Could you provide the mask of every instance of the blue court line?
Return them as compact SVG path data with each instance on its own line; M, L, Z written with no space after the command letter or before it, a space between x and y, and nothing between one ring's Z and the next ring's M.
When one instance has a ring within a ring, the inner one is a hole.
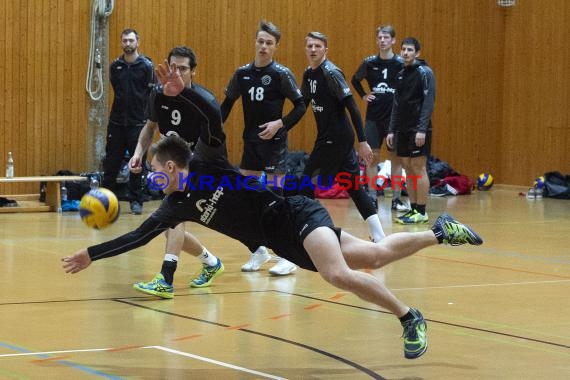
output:
M93 375L109 379L117 380L121 380L121 378L116 376L105 373L88 367L65 360L59 360L55 362ZM4 347L9 349L15 351L23 353L33 353L33 351L20 347L4 342L0 342L0 347ZM49 358L49 355L43 354L37 354L33 356L41 358Z

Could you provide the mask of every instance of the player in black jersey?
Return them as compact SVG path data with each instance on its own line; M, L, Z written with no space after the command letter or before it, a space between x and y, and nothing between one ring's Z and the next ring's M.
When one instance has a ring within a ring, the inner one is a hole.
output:
M393 46L395 42L395 29L390 25L382 25L376 29L376 39L379 50L378 54L365 58L352 78L351 82L356 91L367 104L365 123L365 132L366 138L374 153L374 160L367 167L367 176L372 178L378 175L377 166L380 160L379 151L388 132L394 96L394 80L397 74L403 67L403 59L393 52ZM388 156L391 165L390 176L392 180L391 187L393 194L392 209L399 211L409 211L408 207L400 200L402 181L402 166L393 148L388 148ZM368 84L371 93L366 93L361 83L365 79ZM384 190L376 191L369 185L370 190L376 195L384 195Z
M149 102L149 119L140 134L137 146L129 164L130 170L136 173L142 171L142 161L153 140L156 131L160 132L161 138L173 135L179 136L185 140L193 150L200 134L200 125L206 121L198 108L192 106L179 96L174 97L164 95L162 87L158 86L152 90ZM160 273L149 283L141 282L134 284L134 288L140 291L166 298L173 298L173 279L181 249L202 260L202 270L199 276L190 282L191 287L208 287L214 278L223 272L224 267L220 259L212 254L191 234L184 231L184 224L182 223L175 228L167 231L167 237L166 252ZM171 50L168 57L168 62L176 64L185 86L191 88L214 107L219 107L214 95L203 87L193 82L192 78L195 74L197 65L197 59L193 50L187 47L181 46Z
M324 34L317 32L310 32L306 38L305 50L310 66L305 70L301 89L306 105L311 104L317 127L317 136L314 146L304 170L304 175L309 177L316 181L318 186L329 186L332 178L340 174L346 177L350 183L347 189L360 214L368 224L372 240L377 242L385 237L377 212L376 203L355 179L360 174L359 157L367 163L371 161L373 155L364 135L361 115L356 105L342 71L326 58L328 40ZM354 148L354 133L346 114L347 109L358 138L358 158ZM312 198L313 192L309 186L300 187L300 193Z
M244 119L243 137L244 141L244 149L239 170L245 175L261 176L263 170L276 191L280 191L279 186L286 172L285 161L288 150L287 133L300 119L306 110L301 93L297 86L294 76L288 68L276 62L273 58L281 37L281 31L272 23L262 20L256 33L255 47L256 52L254 61L237 69L233 75L225 91L225 98L221 105L222 120L225 122L236 100L241 97ZM258 271L263 264L272 258L266 248L262 247L250 247L251 252L250 259L242 267L242 272ZM269 269L269 273L276 275L287 275L295 270L296 266L286 260L279 260L277 264ZM286 98L293 102L293 109L283 117L283 109Z
M171 136L153 145L151 166L156 175L161 175L168 184L163 190L167 195L157 210L153 213L135 230L107 242L78 250L75 254L62 258L64 272L76 273L88 267L93 261L118 255L146 244L167 229L185 221L193 221L241 241L249 241L267 246L303 268L318 272L328 282L392 312L401 322L404 329L404 353L406 358L413 359L422 355L427 349L427 325L420 312L405 305L378 278L356 269L378 268L413 254L423 248L439 244L459 245L464 244L480 245L483 241L473 230L446 214L440 216L429 231L395 233L376 243L359 239L334 226L327 211L319 202L303 196L283 197L264 187L259 181L245 177L228 162L219 109L192 89L184 86L175 65L159 65L157 73L167 95L179 96L202 111L207 123L201 123L201 133L193 157L185 141L176 136Z
M420 42L411 36L403 40L401 44L401 55L405 62L405 67L398 73L395 84L396 90L389 129L389 133L386 138L388 147L395 145L397 154L401 160L407 175L407 189L412 210L394 220L398 223L403 224L415 224L428 223L429 219L426 210L427 197L430 185L426 166L428 157L431 151L432 129L431 116L433 112L435 100L435 78L433 72L426 62L418 58L420 51Z

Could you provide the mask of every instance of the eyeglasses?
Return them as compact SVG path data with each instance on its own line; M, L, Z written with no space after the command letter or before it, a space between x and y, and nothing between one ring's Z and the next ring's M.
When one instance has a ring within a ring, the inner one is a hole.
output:
M187 66L177 66L177 68L181 74L183 74L191 70L191 67Z

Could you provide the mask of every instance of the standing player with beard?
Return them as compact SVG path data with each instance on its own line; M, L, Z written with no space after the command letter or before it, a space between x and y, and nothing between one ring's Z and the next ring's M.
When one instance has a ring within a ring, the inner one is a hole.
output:
M146 111L149 93L155 82L153 62L138 52L139 42L139 36L135 29L125 29L121 34L121 43L124 54L116 59L110 66L110 80L114 93L114 98L108 124L105 158L103 162L104 175L102 185L106 188L116 191L116 178L127 149L132 157L139 135L146 121ZM136 215L141 214L143 201L141 177L141 173L132 173L129 178L129 196L131 212Z
M225 123L235 101L241 97L244 117L244 150L239 168L243 175L260 177L263 171L267 174L268 182L276 193L283 194L283 190L279 187L286 172L285 160L288 150L287 133L300 119L305 112L306 108L292 72L286 67L276 62L273 58L279 44L281 32L273 23L261 21L257 30L255 44L256 54L253 62L239 68L233 75L225 91L226 96L221 106L222 118ZM249 247L251 252L250 259L240 268L246 272L258 271L262 265L272 258L265 247ZM270 274L277 275L288 275L296 270L296 265L280 257L278 263L268 270ZM289 99L294 107L287 115L283 116L284 99Z

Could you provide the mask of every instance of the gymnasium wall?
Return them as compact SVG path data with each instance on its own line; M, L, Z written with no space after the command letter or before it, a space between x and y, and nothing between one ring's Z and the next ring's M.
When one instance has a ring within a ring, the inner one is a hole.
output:
M264 17L281 27L283 36L275 59L290 67L299 81L307 64L303 49L305 33L315 30L329 35L329 58L341 68L349 80L364 57L376 53L375 29L379 24L392 23L397 29L397 53L402 37L415 36L422 42L422 56L434 70L437 83L436 108L433 118L434 128L433 154L447 161L458 171L473 177L484 170L493 173L497 183L524 185L530 184L534 176L555 169L570 174L570 162L567 151L570 146L568 52L564 39L569 35L570 2L559 0L544 2L521 0L512 8L500 8L494 0L354 0L208 0L186 1L146 0L117 0L109 22L109 60L120 54L120 32L128 26L137 29L141 36L141 51L156 63L161 62L173 46L184 44L193 47L198 55L198 69L195 80L210 89L222 100L224 88L235 68L253 60L255 33L258 21ZM3 85L0 97L0 164L3 171L8 151L14 151L17 175L52 174L61 168L77 172L98 169L86 166L89 137L88 115L91 103L85 90L88 50L91 0L0 0L0 75ZM226 125L230 158L238 164L242 148L242 105L237 102ZM314 118L309 111L290 134L290 149L310 151L315 135ZM34 185L0 185L0 194L38 192ZM358 99L363 114L365 105Z

